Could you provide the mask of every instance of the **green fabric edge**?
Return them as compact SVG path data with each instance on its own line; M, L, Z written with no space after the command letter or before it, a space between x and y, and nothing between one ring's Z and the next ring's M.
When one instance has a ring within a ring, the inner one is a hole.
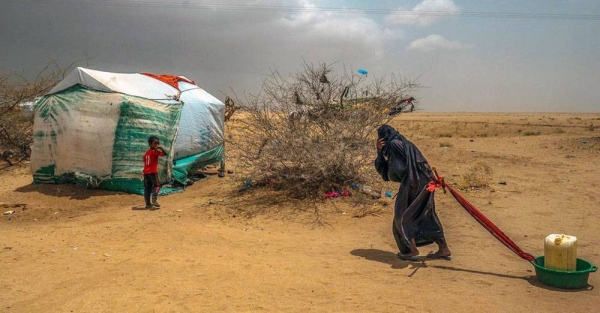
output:
M207 165L217 163L223 161L224 151L224 145L222 144L204 152L174 161L172 175L174 180L183 185L186 185L193 182L190 178L201 168Z

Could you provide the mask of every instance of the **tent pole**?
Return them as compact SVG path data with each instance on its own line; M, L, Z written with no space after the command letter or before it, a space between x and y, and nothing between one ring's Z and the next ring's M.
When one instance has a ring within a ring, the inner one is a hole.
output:
M225 142L223 142L223 155L220 163L220 167L218 173L218 177L224 177L225 175Z

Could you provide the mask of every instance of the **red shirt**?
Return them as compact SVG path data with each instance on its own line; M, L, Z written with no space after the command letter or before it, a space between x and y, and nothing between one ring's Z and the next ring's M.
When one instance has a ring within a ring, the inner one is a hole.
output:
M164 153L158 150L148 149L144 155L143 157L144 163L143 174L150 174L157 173L158 163L158 157L166 155Z

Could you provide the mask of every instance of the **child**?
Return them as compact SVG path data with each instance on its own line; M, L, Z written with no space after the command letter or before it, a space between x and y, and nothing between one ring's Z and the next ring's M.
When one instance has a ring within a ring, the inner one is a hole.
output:
M146 208L149 209L153 207L158 209L160 206L157 202L157 198L160 187L158 177L158 157L167 155L167 152L159 144L159 139L155 136L150 136L148 139L148 143L150 147L143 156L144 164L143 172L144 176L144 197L146 204ZM152 202L149 201L152 195Z

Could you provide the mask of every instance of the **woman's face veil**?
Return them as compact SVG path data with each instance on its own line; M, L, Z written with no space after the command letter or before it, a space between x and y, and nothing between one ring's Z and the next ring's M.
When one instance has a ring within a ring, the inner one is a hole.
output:
M380 126L377 131L378 133L378 137L379 139L383 139L387 142L390 138L397 134L399 134L397 130L390 126L386 124Z

